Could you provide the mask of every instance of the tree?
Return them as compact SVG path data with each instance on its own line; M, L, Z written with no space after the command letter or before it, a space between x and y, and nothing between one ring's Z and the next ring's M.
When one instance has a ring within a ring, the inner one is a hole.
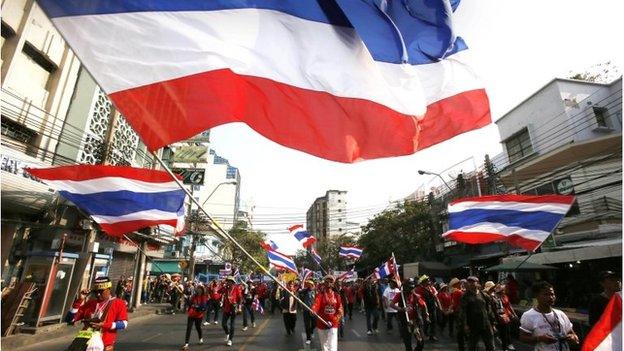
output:
M268 269L268 261L266 252L259 244L265 239L266 235L259 231L255 231L251 230L247 227L247 223L239 220L229 232L230 235L240 243L243 248L262 265ZM252 271L256 272L260 270L255 263L246 256L234 243L229 240L226 241L224 250L231 259L234 266L238 267L242 275Z
M608 61L603 63L597 64L591 67L583 72L578 73L569 72L570 76L569 77L570 79L581 80L592 82L601 83L609 83L613 80L621 76L619 72L617 67L613 65L611 61Z
M393 251L399 264L429 259L435 257L435 245L439 232L431 214L431 209L427 202L412 202L406 201L395 208L387 210L377 215L363 228L363 232L359 239L358 243L364 250L364 255L356 267L372 269L390 258Z

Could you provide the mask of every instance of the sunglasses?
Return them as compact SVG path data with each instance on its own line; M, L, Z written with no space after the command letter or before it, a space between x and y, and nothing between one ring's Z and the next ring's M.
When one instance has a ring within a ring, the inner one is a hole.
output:
M94 290L94 293L97 295L99 295L103 293L104 291L104 289L97 289L99 290Z

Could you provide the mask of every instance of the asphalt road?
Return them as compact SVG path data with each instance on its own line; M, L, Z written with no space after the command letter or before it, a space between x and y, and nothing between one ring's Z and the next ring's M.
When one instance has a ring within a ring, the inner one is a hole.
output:
M224 333L220 325L203 326L203 333L204 345L198 345L198 339L195 329L191 333L190 350L256 350L260 351L279 350L318 350L318 336L314 336L311 346L306 348L302 317L299 315L297 321L296 334L291 336L286 335L281 314L259 316L256 322L256 328L250 328L246 331L242 331L242 317L238 315L233 346L229 347L225 346ZM186 315L182 314L174 315L155 315L151 317L146 317L130 324L128 329L119 333L118 339L115 350L150 350L154 351L167 350L180 350L184 342L184 337L186 326ZM347 321L345 328L345 337L339 340L339 351L403 351L404 347L399 337L396 327L392 334L388 334L382 321L380 321L380 331L378 335L366 336L365 317L359 313L354 313L352 321ZM63 351L71 342L71 338L60 338L18 349L15 351ZM424 349L428 351L449 350L457 350L455 343L447 338L442 338L439 342L426 344ZM518 351L527 351L531 348L517 344Z

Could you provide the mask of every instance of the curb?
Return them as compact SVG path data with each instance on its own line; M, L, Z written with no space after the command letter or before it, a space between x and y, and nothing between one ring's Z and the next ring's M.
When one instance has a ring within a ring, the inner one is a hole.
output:
M33 334L21 333L1 338L0 344L2 349L10 350L27 346L50 340L67 337L77 334L79 330L79 325L69 326L63 323L59 323L48 327L42 327L40 332ZM168 309L166 308L153 308L149 309L140 309L134 312L128 312L128 317L129 321L136 321L144 318L150 316L166 314Z

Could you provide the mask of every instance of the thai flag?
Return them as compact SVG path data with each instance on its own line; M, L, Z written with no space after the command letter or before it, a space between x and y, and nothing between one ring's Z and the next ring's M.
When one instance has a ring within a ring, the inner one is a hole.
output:
M488 97L468 63L467 45L453 27L454 12L459 4L459 0L445 0L426 2L387 1L311 0L258 1L254 0L96 1L38 0L39 4L88 70L152 151L225 123L243 122L264 136L282 145L335 161L344 162L410 154L491 122Z
M598 322L594 326L584 340L581 351L611 351L622 350L622 299L621 292L616 292L611 298Z
M231 274L231 270L225 269L220 269L219 272L219 276L220 278L224 278Z
M363 250L362 248L351 246L341 246L339 252L339 256L341 257L345 257L358 259L362 254Z
M263 241L259 244L263 247L264 250L268 251L273 250L277 250L279 249L277 245L271 240L267 240L269 241Z
M310 278L313 274L313 271L304 267L301 273L300 274L299 279L303 282L310 279Z
M345 280L353 278L355 275L355 273L354 268L351 268L351 269L341 274L337 279L338 280Z
M259 312L262 316L264 314L264 310L258 298L259 297L255 297L252 303L252 309Z
M499 241L506 241L515 246L534 252L554 230L569 210L575 200L574 196L553 195L539 196L515 195L492 195L456 200L448 205L449 223L449 230L442 235L445 239L472 244L478 244Z
M49 185L57 190L61 196L70 201L87 214L97 223L103 231L110 235L119 236L132 231L160 224L170 225L175 228L179 223L179 215L184 213L184 205L185 193L176 183L167 172L154 170L117 166L89 165L75 165L41 169L25 169L32 175L43 180Z
M275 251L268 251L267 253L269 262L272 266L290 271L297 274L298 273L296 265L293 259L286 255Z
M289 232L299 241L304 248L306 248L313 244L315 241L316 243L316 238L308 232L307 231L303 229L303 225L295 225L288 228Z
M389 276L393 276L396 272L396 266L391 258L390 260L386 262L380 266L376 268L375 269L375 276L379 279L385 278Z
M311 251L312 257L316 263L320 266L322 262L321 256L318 253L314 248L311 248Z

